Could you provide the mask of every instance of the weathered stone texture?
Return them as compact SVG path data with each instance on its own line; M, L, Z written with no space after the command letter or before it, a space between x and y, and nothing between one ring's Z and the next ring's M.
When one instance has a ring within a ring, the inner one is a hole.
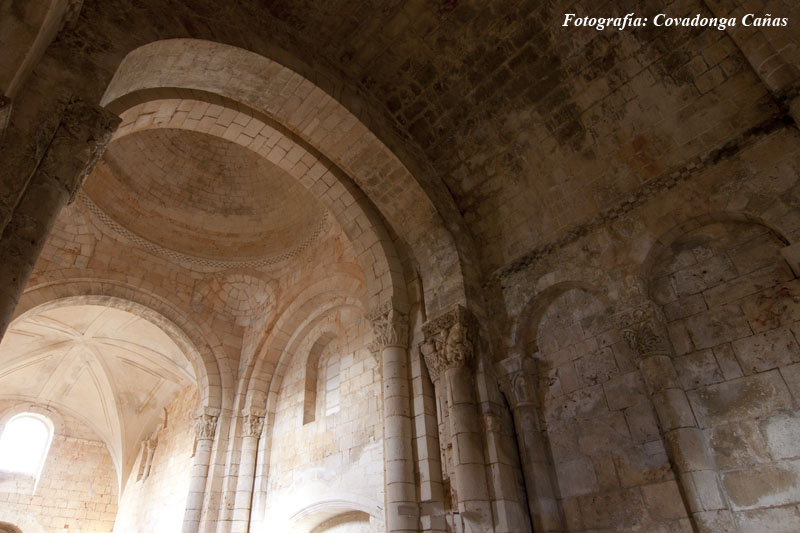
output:
M536 339L541 377L545 426L567 525L571 531L598 530L617 528L671 528L687 516L663 447L651 445L660 442L658 424L639 372L618 363L617 353L623 351L624 341L598 349L598 338L611 326L607 319L608 311L599 300L587 292L573 288L554 299L539 322Z
M53 319L42 311L66 302L122 308L160 329L191 362L197 387L163 402L157 387L127 395L119 391L164 351L149 334L123 353L134 369L105 381L102 356L92 372L65 377L44 364L35 373L55 402L58 390L104 391L100 404L86 393L86 406L124 415L89 417L143 445L138 459L118 461L123 484L116 529L232 533L261 530L434 532L789 531L800 530L800 424L797 420L800 397L800 78L800 4L786 0L645 0L634 7L651 24L625 30L563 27L564 12L612 17L634 9L619 2L325 1L14 0L0 3L0 251L0 322ZM72 471L60 471L98 516L68 504L48 528L75 530L96 519L108 531L110 463L95 438L73 446L94 459L76 464L102 480L102 506ZM660 11L672 16L770 14L790 20L787 26L656 28L651 18ZM0 352L0 378L10 380L38 367L40 351ZM106 118L68 143L61 117L73 105ZM165 422L140 429L124 416L134 396L148 397L151 410L166 408ZM104 158L78 191L115 120L122 120ZM90 324L85 324L71 358L97 346ZM27 504L46 515L55 509L36 494ZM70 328L71 320L49 320L50 332ZM128 448L110 456L135 457Z
M763 520L765 525L780 516L790 521L783 506L798 501L795 459L793 412L796 403L782 370L789 372L800 356L800 351L793 330L796 319L792 311L794 304L792 275L779 252L781 245L774 236L754 225L716 223L687 233L672 245L672 252L655 268L664 273L677 294L702 294L705 304L690 305L668 313L671 331L683 331L680 325L685 325L686 336L673 335L676 345L675 365L697 421L705 432L717 468L722 474L722 487L736 512L736 520L746 530ZM759 513L740 513L761 508ZM705 257L703 262L691 263L699 257Z

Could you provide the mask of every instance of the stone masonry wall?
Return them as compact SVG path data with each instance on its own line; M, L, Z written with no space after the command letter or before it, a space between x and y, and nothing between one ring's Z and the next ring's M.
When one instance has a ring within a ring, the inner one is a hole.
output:
M67 531L81 533L96 533L112 531L118 503L117 476L106 446L92 431L77 420L63 413L56 413L53 417L57 421L50 449L42 470L36 490L31 495L32 483L20 483L18 490L0 492L0 522L5 515L20 517L28 523L38 523L46 533ZM0 412L15 406L17 402L1 401ZM17 524L25 530L24 524ZM44 414L40 409L36 412Z
M321 324L311 330L290 363L283 381L271 436L272 448L270 457L268 499L265 523L280 524L299 511L330 500L350 501L352 511L383 506L383 468L381 375L378 359L365 345L373 339L370 324L355 310L343 309L334 312ZM304 424L305 375L309 351L320 336L331 332L335 335L318 359L317 405L314 420ZM335 367L338 361L338 378L326 380L326 372ZM333 408L338 393L338 410ZM337 514L343 514L348 509L338 509Z
M150 531L155 532L180 531L189 490L190 472L194 443L193 415L199 407L199 397L196 387L190 386L183 390L166 408L166 426L157 428L154 434L157 440L149 475L140 473L144 455L140 454L133 468L120 502L120 510L114 529L115 533Z
M552 302L539 323L538 352L545 436L550 445L567 531L591 531L617 529L653 531L692 531L676 481L670 468L655 416L639 373L632 361L630 350L609 322L606 304L588 292L578 289L569 289Z
M727 498L742 531L797 531L800 525L796 507L800 500L800 416L797 411L800 392L800 351L796 335L800 334L800 285L779 251L785 244L766 228L757 224L731 222L706 225L680 237L656 263L651 286L654 298L663 306L675 352L675 366L699 426L704 429Z
M614 491L601 485L597 459L582 446L600 446L603 438L580 437L584 426L620 417L608 414L616 401L624 401L623 414L636 405L652 412L640 371L634 371L648 351L632 352L615 329L585 332L584 321L595 312L611 320L651 299L662 309L669 336L665 345L657 338L627 339L631 342L653 341L652 350L672 349L677 388L669 391L681 413L663 412L660 417L691 434L696 422L705 451L683 449L671 439L670 449L656 432L648 449L667 448L673 466L660 481L644 479L640 494L649 483L675 484L676 469L686 468L699 475L679 477L683 498L670 507L662 496L656 510L700 514L721 520L708 530L719 531L731 510L732 527L745 531L798 531L797 424L797 280L780 251L800 239L800 137L794 124L777 123L747 135L729 148L640 193L581 232L568 235L558 246L530 254L498 275L497 280L503 294L502 308L515 323L508 336L509 348L539 359L552 381L540 382L538 390L546 416L541 427L547 435L568 527L592 527L585 523L596 491L609 497ZM615 373L595 392L582 381L581 366L604 366L604 348L611 347ZM635 452L626 449L613 463L618 483L624 484L620 466ZM556 413L575 422L565 425L569 439L560 438L558 425L552 423ZM606 519L607 528L627 527L625 515ZM567 464L571 459L593 467L570 471ZM658 378L671 383L669 365ZM572 372L572 390L561 392ZM615 436L613 424L598 433ZM627 429L632 436L634 427L626 416ZM598 345L586 346L584 336ZM609 504L599 510L622 508ZM571 367L556 372L566 361ZM687 453L695 463L686 463Z

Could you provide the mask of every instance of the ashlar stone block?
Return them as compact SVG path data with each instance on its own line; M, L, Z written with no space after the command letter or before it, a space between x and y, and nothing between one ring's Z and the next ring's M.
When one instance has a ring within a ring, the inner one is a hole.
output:
M724 474L722 478L724 487L735 510L752 509L784 505L800 501L800 461L786 461L781 463L764 465L746 470L735 471Z
M732 347L740 363L743 372L747 375L779 367L787 366L800 360L800 348L790 330L786 327L771 330L732 342Z
M700 426L706 428L753 418L766 416L778 410L792 408L792 399L780 373L776 369L764 373L748 376L724 383L713 385L687 393L691 405Z

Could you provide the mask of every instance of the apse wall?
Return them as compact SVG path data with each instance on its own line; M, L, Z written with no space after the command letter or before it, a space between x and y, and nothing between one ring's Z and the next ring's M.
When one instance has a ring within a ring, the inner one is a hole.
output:
M21 405L18 401L0 400L0 429L14 414L32 410L37 413L47 415L54 423L53 439L35 491L31 495L32 483L25 482L17 476L16 491L4 482L0 494L0 522L7 521L6 515L22 518L25 523L15 524L24 531L33 531L37 522L45 532L77 531L87 533L112 532L118 500L116 473L106 446L93 431L76 419L64 413ZM6 480L13 475L3 472L0 476Z
M281 523L289 530L302 521L302 530L328 531L323 522L352 511L366 511L374 515L380 511L376 508L383 503L383 466L381 378L378 358L366 346L373 339L369 323L354 310L345 309L331 314L308 333L300 344L285 374L279 396L271 440L267 510L264 524L273 527ZM307 401L312 394L314 402Z
M139 532L143 531L162 532L181 531L187 495L189 491L190 471L194 446L193 418L200 405L197 389L193 386L188 386L165 409L166 416L148 440L152 443L149 450L145 441L130 475L120 502L119 514L114 529L114 533Z

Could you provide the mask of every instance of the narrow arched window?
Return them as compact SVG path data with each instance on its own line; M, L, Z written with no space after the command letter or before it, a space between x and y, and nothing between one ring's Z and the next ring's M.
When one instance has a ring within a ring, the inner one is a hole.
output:
M3 429L0 438L0 470L29 476L38 479L40 473L52 441L52 422L46 417L33 413L21 413L10 419Z
M319 386L319 382L320 378L327 379L327 372L321 376L319 371L324 370L319 364L325 360L323 354L335 337L335 335L327 332L320 335L310 349L306 364L305 375L304 407L303 416L303 424L308 424L316 419L318 396L317 390Z

